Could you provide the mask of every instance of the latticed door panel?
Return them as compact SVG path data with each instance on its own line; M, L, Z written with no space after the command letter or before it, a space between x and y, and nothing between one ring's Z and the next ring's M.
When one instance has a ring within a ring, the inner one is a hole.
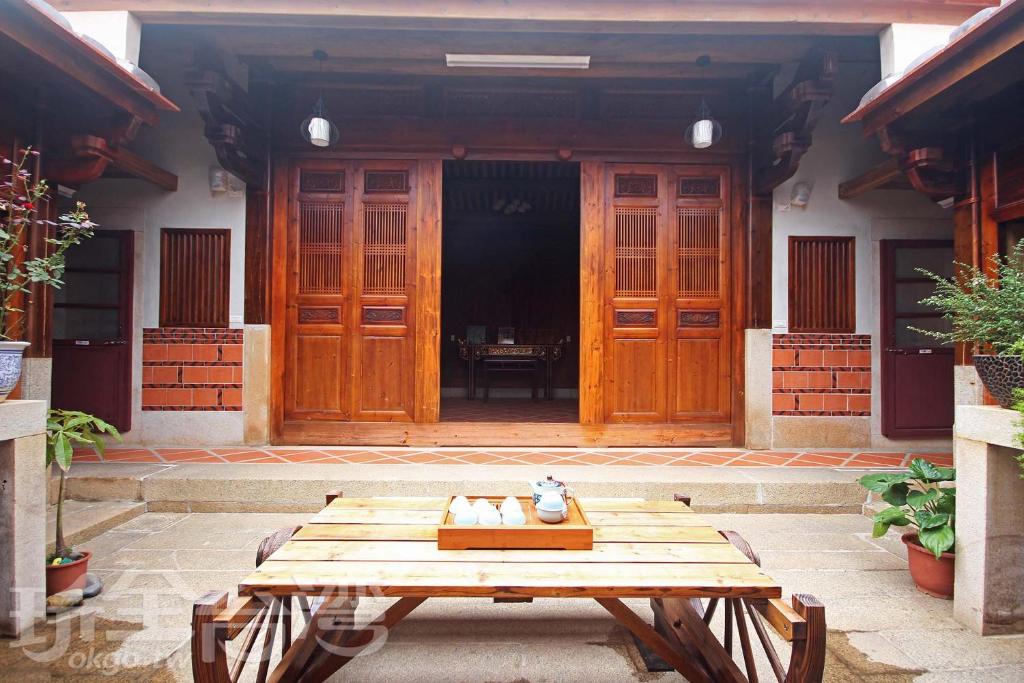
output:
M352 401L354 419L365 421L412 421L414 417L415 350L414 345L414 299L415 225L411 218L415 213L415 165L407 162L366 162L356 167L355 249L358 263L356 289L358 297L353 323L356 333L353 354Z
M348 164L333 162L308 162L293 169L289 204L288 259L286 341L285 414L288 419L349 419L350 409L347 392L350 354L347 287L351 279L351 214L352 210L351 169Z
M667 254L664 173L659 167L626 165L609 166L606 181L606 261L610 266L606 281L605 350L603 390L605 419L611 422L666 422L666 343L663 305Z
M731 320L729 306L728 194L729 176L727 168L683 166L672 168L670 203L674 217L671 250L674 256L670 261L671 279L674 284L674 300L670 302L673 372L670 381L669 418L675 421L697 421L724 422L731 418L732 371L731 344Z

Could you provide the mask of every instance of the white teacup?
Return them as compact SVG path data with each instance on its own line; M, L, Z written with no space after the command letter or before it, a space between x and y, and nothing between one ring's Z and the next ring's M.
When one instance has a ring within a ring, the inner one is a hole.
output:
M467 505L455 512L454 521L455 525L475 525L479 519L476 511L472 506Z

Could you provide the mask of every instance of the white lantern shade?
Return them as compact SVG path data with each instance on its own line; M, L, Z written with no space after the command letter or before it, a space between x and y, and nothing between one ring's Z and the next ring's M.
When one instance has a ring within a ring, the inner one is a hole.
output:
M325 118L314 116L309 121L307 128L310 143L319 147L328 147L331 143L331 123Z
M711 146L714 142L715 121L708 119L702 119L693 123L692 128L692 144L694 148L701 149L705 149Z

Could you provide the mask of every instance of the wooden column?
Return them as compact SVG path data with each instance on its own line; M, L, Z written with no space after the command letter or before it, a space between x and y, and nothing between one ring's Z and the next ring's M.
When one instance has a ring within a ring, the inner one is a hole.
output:
M746 329L770 329L772 325L772 252L773 198L771 194L750 194L749 199L748 219L746 305Z
M435 423L439 421L440 409L440 346L441 342L440 315L441 283L441 203L442 163L440 159L419 161L417 177L418 186L417 197L416 253L415 308L415 360L416 376L414 388L414 420L421 423Z
M583 161L581 165L580 274L580 334L579 391L579 418L581 424L601 424L604 420L604 413L602 389L602 367L604 360L603 292L604 272L604 186L605 166L603 162Z
M262 163L263 169L262 173L252 177L246 188L246 201L244 322L248 325L270 324L271 320L271 265L270 254L272 234L272 195L270 188L272 154L268 152ZM259 111L265 120L261 121L265 133L271 129L269 118L272 107L272 84L254 75L250 80L249 95L255 105L254 110Z

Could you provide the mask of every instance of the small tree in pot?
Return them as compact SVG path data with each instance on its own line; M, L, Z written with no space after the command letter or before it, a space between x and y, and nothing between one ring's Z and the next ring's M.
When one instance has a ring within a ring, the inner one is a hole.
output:
M945 278L923 269L919 271L935 281L935 293L920 302L938 309L953 324L950 332L940 332L914 328L919 332L947 343L976 343L983 349L994 353L979 353L974 356L974 364L984 385L1002 406L1008 408L1013 405L1013 390L1024 387L1024 247L1022 239L1006 257L992 256L993 272L991 276L974 266L957 263L958 275L953 278Z
M55 552L47 558L47 595L74 588L80 588L84 584L90 553L75 551L65 541L63 520L66 474L72 463L74 447L89 447L102 456L105 446L104 433L120 442L121 436L115 427L94 416L78 411L50 409L47 422L47 468L55 464L59 471L59 486L56 511L55 530Z
M56 222L39 218L38 211L49 200L47 183L41 180L35 181L26 165L38 157L38 152L25 148L16 160L2 159L9 170L0 184L0 403L13 390L20 377L23 353L28 344L20 340L24 330L24 317L19 304L30 295L29 285L39 283L56 288L61 287L67 249L92 236L95 225L89 221L84 204L79 202L74 210L62 215ZM48 247L46 256L28 257L28 231L33 228L45 230L52 235L46 239Z
M933 596L949 599L953 594L953 571L955 555L952 551L955 540L955 502L956 488L941 484L955 481L956 472L954 468L938 467L924 459L914 459L907 472L870 474L860 478L860 484L871 491L880 494L882 499L891 506L874 515L873 538L884 536L891 526L912 527L917 530L905 533L902 538L907 547L910 572L919 590Z

